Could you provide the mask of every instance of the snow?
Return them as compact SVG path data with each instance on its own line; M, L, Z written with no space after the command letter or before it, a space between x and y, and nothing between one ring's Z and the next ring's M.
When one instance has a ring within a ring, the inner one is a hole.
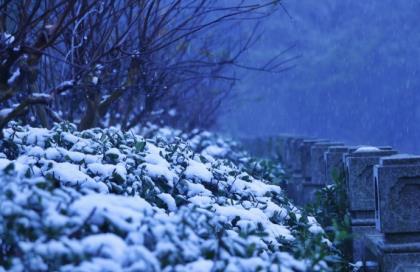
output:
M110 157L115 157L115 159L118 159L123 156L120 151L116 148L112 148L108 150L105 153L105 155L112 156Z
M191 179L197 178L202 180L206 182L210 182L213 177L212 174L203 163L195 161L196 160L190 160L188 166L185 171L185 175L189 178L193 178Z
M231 178L232 186L231 190L234 192L246 191L256 196L263 196L267 193L273 191L275 191L279 193L281 192L281 188L277 186L269 185L257 180L250 182L245 181L238 178L234 179L235 178Z
M13 111L13 108L4 108L0 110L0 118L4 118L5 117Z
M66 80L68 81L64 81L57 86L57 88L62 88L69 87L74 85L74 80Z
M215 157L221 157L225 156L228 152L228 151L226 148L220 147L216 145L210 145L203 150L203 154Z
M199 195L210 196L212 193L203 186L202 184L190 182L187 182L188 188L188 195L189 197Z
M373 152L380 151L380 149L376 147L372 146L364 146L357 148L355 151L355 153L368 152Z
M39 98L47 98L47 99L51 98L51 95L44 93L34 93L30 94L34 97Z
M177 208L176 203L173 197L169 194L165 193L162 193L157 195L157 197L161 199L167 206L169 211L176 211Z
M9 33L3 32L2 35L3 36L2 39L5 43L6 45L10 45L11 44L15 41L15 37L13 35Z
M325 232L319 224L314 217L310 216L306 217L308 218L309 223L311 226L309 227L309 231L315 234L319 234Z
M187 264L186 269L186 271L205 272L211 272L214 264L212 261L203 259L200 259L191 263Z
M294 247L298 242L295 236L297 227L288 222L289 214L293 212L297 218L303 217L302 213L285 198L280 187L246 173L246 167L242 162L248 160L244 153L234 151L233 145L219 139L213 134L202 132L191 142L185 142L180 138L188 136L177 130L147 126L150 138L146 139L114 128L89 130L80 132L67 125L57 124L51 129L14 126L4 130L5 137L17 145L20 153L17 159L8 159L0 153L0 222L18 226L31 231L16 232L14 228L0 229L0 234L13 238L13 244L19 247L20 256L9 256L13 271L23 271L26 264L30 263L35 270L46 271L204 271L256 271L305 271L313 265L306 257L293 257L290 252L283 252L283 248ZM324 236L323 231L314 218L308 217L307 232ZM134 143L146 140L145 150L138 151ZM223 148L226 157L218 160L209 153L220 155ZM293 241L288 247L283 247L284 240ZM32 232L38 239L27 237ZM61 264L56 260L68 260ZM221 240L227 246L220 246Z
M108 190L106 186L101 182L97 182L93 179L81 171L80 170L78 165L75 165L68 162L58 163L52 162L52 169L46 172L50 174L55 178L56 178L60 181L65 184L74 185L80 185L84 187L102 192L107 192Z
M146 170L148 174L152 177L158 178L160 177L164 177L167 182L169 186L173 187L174 183L174 182L177 178L177 176L171 171L166 167L162 165L158 164L145 164Z
M92 163L88 164L87 169L96 175L102 176L105 177L113 176L114 173L118 174L124 181L127 174L126 168L122 165L121 164L115 165L107 164L95 163Z
M224 207L222 206L214 205L216 210L215 212L222 216L231 221L237 217L241 219L242 223L245 223L245 225L259 223L267 227L267 230L269 230L270 240L275 242L276 237L280 236L285 238L289 240L293 240L295 238L291 234L289 230L283 226L273 224L265 214L261 210L256 208L252 208L248 210L243 209L241 206L228 206Z
M164 177L168 183L168 185L172 187L174 183L178 178L176 174L169 169L170 165L159 153L163 151L159 149L159 148L150 143L147 143L146 146L148 153L144 158L145 162L143 165L150 176L155 177Z
M102 258L93 258L92 260L88 261L84 261L76 268L72 267L68 267L68 269L64 269L64 271L68 272L72 271L85 272L122 272L124 271L120 265L108 259Z
M134 230L146 214L152 214L152 208L150 204L140 197L127 197L112 195L91 194L83 197L74 202L69 211L80 216L82 221L89 220L92 224L99 225L103 224L107 220L114 223L119 229L127 232Z
M27 152L27 155L30 156L36 157L38 158L42 158L40 157L44 156L44 149L38 146L34 146L36 147L30 147Z
M8 80L7 83L10 85L12 85L15 81L20 75L20 68L16 68L16 69L12 74Z
M211 197L207 196L201 196L195 195L197 196L190 197L189 200L192 203L198 206L203 207L208 207L215 203L214 202Z
M171 109L168 111L168 115L172 117L175 117L177 114L177 110L175 109Z
M113 259L117 261L124 259L127 250L126 243L119 237L111 233L105 233L103 234L91 235L85 238L80 242L86 254L95 255L105 258L109 259Z

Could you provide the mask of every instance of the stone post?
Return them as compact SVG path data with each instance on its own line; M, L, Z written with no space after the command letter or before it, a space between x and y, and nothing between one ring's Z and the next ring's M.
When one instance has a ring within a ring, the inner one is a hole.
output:
M420 271L420 156L404 155L396 155L380 159L380 164L374 167L375 209L375 213L376 233L366 236L366 260L373 261L377 264L378 271L386 272L395 271Z
M275 147L275 151L277 159L279 159L283 164L284 166L285 162L285 156L286 140L291 136L287 134L279 134L275 139L276 142Z
M302 193L301 195L303 199L301 204L307 204L312 202L315 200L316 192L320 189L325 186L325 165L324 154L330 146L342 146L344 143L334 142L319 142L311 145L310 158L310 172L311 180L303 183Z
M321 139L311 139L309 140L304 140L301 145L301 163L302 175L305 182L310 182L312 173L311 172L311 147L318 143L327 143L328 141L329 140Z
M301 137L297 137L290 141L290 150L289 154L290 154L289 158L291 166L291 177L290 182L288 186L288 189L290 193L290 197L294 200L295 204L300 205L301 203L301 189L303 181L302 170L302 165L301 160L302 152L301 145L305 139Z
M375 226L374 215L375 211L375 196L373 182L373 169L374 165L379 163L381 157L393 155L397 153L395 150L380 150L379 148L369 147L361 147L345 156L346 180L347 194L351 219L351 229L353 237L353 261L359 261L362 257L364 235L374 232Z
M301 154L301 144L303 143L304 139L305 138L299 137L295 137L291 142L290 157L292 169L293 173L302 173Z
M333 147L328 147L328 149L324 154L325 165L326 173L325 172L326 180L326 184L329 185L334 184L334 175L344 175L345 172L343 160L343 155L354 151L358 148L357 147L349 146L331 146Z
M298 136L287 136L284 143L284 165L287 171L292 169L293 143L296 137Z
M324 154L328 149L329 147L338 146L344 146L344 144L340 142L320 142L322 143L317 143L312 146L311 151L311 183L326 185L325 166L325 161Z

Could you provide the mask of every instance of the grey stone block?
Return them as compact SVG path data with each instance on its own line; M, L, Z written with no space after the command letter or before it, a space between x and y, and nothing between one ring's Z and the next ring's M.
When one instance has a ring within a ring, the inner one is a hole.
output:
M293 173L293 174L289 180L287 187L287 194L290 199L292 199L295 205L301 205L302 201L302 194L303 188L302 190L303 179L302 175L299 173Z
M293 144L295 139L299 137L296 136L290 136L286 138L284 142L284 165L286 169L290 169L292 168L292 164L293 158L292 160L293 152Z
M396 151L390 150L367 150L359 151L359 149L346 156L346 183L349 202L349 208L350 212L355 213L359 211L371 211L373 216L375 208L375 198L373 178L373 166L378 163L381 157L396 154Z
M360 225L354 224L356 225L352 225L351 229L352 233L352 260L353 262L362 261L364 257L365 247L365 237L368 235L374 234L376 231L374 224L366 225Z
M291 166L293 172L297 172L301 173L302 169L301 160L301 145L304 140L304 138L298 137L292 139L290 145L290 156L289 158Z
M365 243L364 262L377 263L377 271L384 272L403 272L420 271L420 243L416 242L398 243L387 241L386 235L379 233L365 235Z
M292 136L286 134L281 134L277 136L275 140L276 141L275 148L275 152L278 159L284 164L285 162L285 148L287 139Z
M342 146L345 144L338 142L321 142L323 143L318 143L314 144L311 148L311 182L313 183L322 184L326 184L326 174L324 154L328 149L329 147L334 146Z
M326 174L326 183L327 185L334 184L333 174L335 173L344 175L343 155L353 151L357 149L357 147L349 146L333 146L328 148L324 155Z
M302 206L312 203L314 203L316 200L316 194L319 190L323 188L324 186L323 184L319 184L310 182L305 182L303 183L302 184L302 191L301 195L300 202L299 204Z
M328 142L328 140L322 139L312 139L310 140L304 140L301 145L301 163L302 175L305 181L309 182L311 179L311 147L317 143L324 143Z
M396 155L380 159L380 164L374 167L374 181L376 205L375 208L376 222L376 226L379 231L385 234L394 234L392 235L404 234L405 236L409 233L420 233L420 156L404 155Z

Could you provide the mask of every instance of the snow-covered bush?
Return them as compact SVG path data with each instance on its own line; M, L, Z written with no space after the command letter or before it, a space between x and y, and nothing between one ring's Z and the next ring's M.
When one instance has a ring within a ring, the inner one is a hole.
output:
M340 257L325 238L325 234L313 217L306 216L285 198L280 187L254 177L230 160L213 158L204 148L199 153L197 148L178 137L168 140L158 136L148 139L130 132L123 132L114 128L89 130L78 132L73 124L63 123L49 130L13 124L3 131L5 136L0 148L0 270L25 271L329 271Z
M180 139L188 143L190 148L194 151L205 155L209 155L215 158L228 160L234 163L237 167L253 176L270 182L276 184L281 184L285 183L286 174L279 160L264 159L251 156L243 147L243 146L234 140L216 133L196 129L189 133L184 132L180 130L171 128L166 126L164 127L158 126L154 124L148 123L147 124L138 128L138 133L146 138L163 139L168 143L172 143L177 140Z

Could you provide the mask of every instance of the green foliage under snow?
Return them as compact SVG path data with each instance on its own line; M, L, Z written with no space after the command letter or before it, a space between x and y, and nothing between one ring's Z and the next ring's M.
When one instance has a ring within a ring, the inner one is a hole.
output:
M282 171L279 165L252 159L235 144L211 133L198 131L188 134L166 128L146 127L139 130L142 136L112 128L106 129L94 129L78 132L72 124L64 123L54 126L51 130L13 125L4 130L5 139L0 142L0 233L1 237L0 258L0 270L21 271L332 271L342 260L339 253L326 238L324 232L314 218L306 215L289 202L276 182L282 179Z

